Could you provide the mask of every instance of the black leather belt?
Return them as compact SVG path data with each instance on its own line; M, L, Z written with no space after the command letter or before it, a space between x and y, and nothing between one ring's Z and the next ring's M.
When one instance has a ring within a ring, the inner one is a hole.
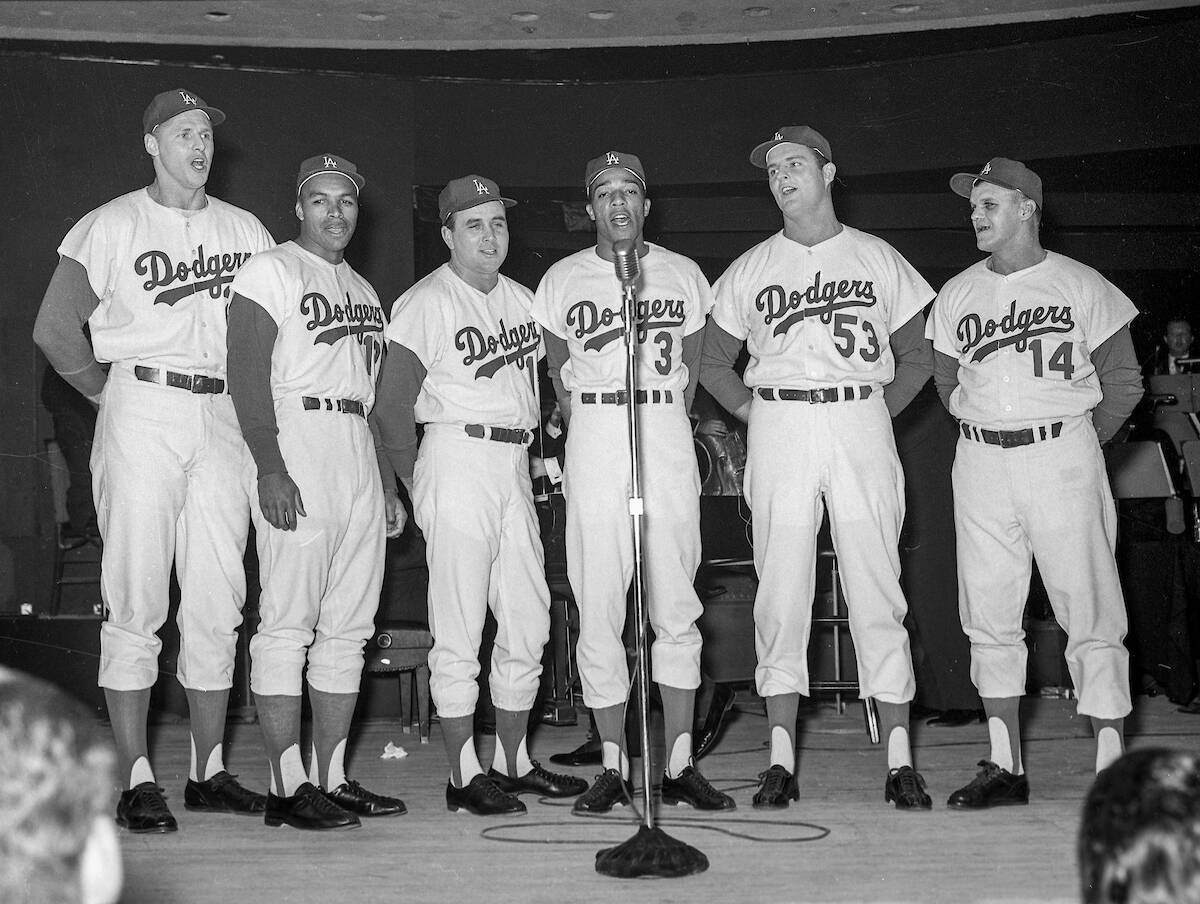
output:
M622 405L627 404L628 394L624 389L614 392L605 393L585 392L580 394L581 404L615 404ZM635 394L637 404L658 403L672 404L674 399L674 393L670 390L637 390Z
M302 397L301 401L305 410L333 410L365 417L365 407L362 401L355 400L308 397Z
M1055 422L1051 424L1015 430L993 430L981 428L960 422L960 429L964 438L1006 448L1020 447L1060 436L1064 422Z
M158 368L135 365L134 370L135 377L141 381L164 384L169 387L184 389L193 393L204 394L224 394L227 385L223 379L202 375L192 375L179 373L172 371L163 371Z
M524 445L532 441L532 432L519 428L508 428L482 425L478 424L469 424L464 426L465 432L471 437L507 443Z
M870 385L859 386L837 387L807 390L763 388L758 388L757 393L761 398L771 401L799 401L818 404L869 398L874 390Z

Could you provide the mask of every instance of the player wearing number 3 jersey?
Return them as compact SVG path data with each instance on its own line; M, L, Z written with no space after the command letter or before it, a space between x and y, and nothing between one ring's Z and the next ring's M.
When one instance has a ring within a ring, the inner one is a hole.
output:
M636 155L611 150L587 162L584 176L588 215L596 222L597 244L561 260L548 270L537 291L532 315L544 326L549 368L568 426L564 480L568 576L581 614L577 656L585 703L592 708L602 744L603 775L574 805L579 811L604 812L623 801L628 773L622 714L630 685L622 633L633 566L627 405L635 405L641 440L639 461L645 498L644 543L648 619L653 628L652 672L663 699L667 764L662 791L663 801L706 809L731 809L734 800L710 787L691 762L694 695L700 681L701 634L695 623L702 609L693 585L700 559L699 476L687 413L696 383L703 330L712 299L709 283L693 260L643 240L642 227L650 208L644 168ZM635 399L626 397L621 287L614 270L613 243L624 238L635 242L640 260L636 341L637 383Z
M1025 689L1026 656L1022 618L1035 556L1056 617L1068 635L1065 657L1079 698L1079 713L1091 717L1097 737L1096 770L1114 761L1122 750L1122 719L1130 712L1125 608L1114 558L1116 513L1099 445L1118 430L1143 394L1128 326L1138 311L1128 298L1092 268L1041 247L1038 233L1042 207L1042 181L1021 162L995 157L977 174L961 173L951 179L951 189L968 199L978 247L991 255L948 281L939 294L927 329L936 353L935 378L940 396L961 423L953 474L961 616L972 647L971 672L989 718L991 754L976 779L950 797L949 806L972 809L1028 801L1020 754L1018 702Z
M907 712L916 687L904 619L908 607L900 586L899 535L904 516L904 483L890 419L911 401L932 371L922 311L935 294L922 277L887 242L839 223L829 190L836 171L827 140L810 127L784 127L750 154L752 164L767 170L769 188L784 217L784 229L740 256L716 284L716 305L706 338L702 382L722 405L749 423L746 495L754 516L754 558L760 581L754 605L757 691L766 698L771 737L770 767L763 773L754 806L780 809L797 797L794 736L799 695L809 693L808 648L815 582L816 536L827 507L857 658L861 696L875 699L889 754L884 798L903 809L926 809L931 802L911 761ZM750 357L742 382L732 368L744 341Z

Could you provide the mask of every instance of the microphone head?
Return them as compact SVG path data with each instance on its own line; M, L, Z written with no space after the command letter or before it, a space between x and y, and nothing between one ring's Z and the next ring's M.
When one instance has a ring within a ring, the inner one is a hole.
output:
M615 242L612 247L614 258L614 265L617 277L623 285L630 285L636 282L639 274L639 263L635 243L630 239L622 239Z

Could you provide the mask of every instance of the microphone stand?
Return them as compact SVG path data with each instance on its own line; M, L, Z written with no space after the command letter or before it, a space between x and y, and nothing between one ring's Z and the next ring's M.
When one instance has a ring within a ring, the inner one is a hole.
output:
M637 321L636 283L640 272L636 246L632 240L619 240L613 247L617 275L622 287L622 310L626 356L625 381L627 422L630 456L630 487L629 510L632 524L633 572L632 586L635 627L635 676L641 740L643 819L637 833L621 845L599 851L596 856L596 872L615 877L677 877L702 872L708 868L708 859L701 851L668 835L655 825L649 725L649 675L643 558L643 530L644 502L641 492L639 457L640 451L637 412Z

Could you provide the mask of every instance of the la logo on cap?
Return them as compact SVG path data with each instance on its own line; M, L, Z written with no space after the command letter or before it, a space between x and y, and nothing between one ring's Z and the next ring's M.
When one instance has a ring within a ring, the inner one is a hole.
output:
M606 157L606 164L610 166L620 165L620 160L619 155L613 152L609 152Z
M330 168L337 169L338 167L337 163L332 157L328 156L324 156L323 160L323 164L325 168Z
M783 138L782 133L777 131L774 135L773 140L778 141L782 140Z
M486 185L482 183L478 178L473 180L476 190L477 194L490 194L490 192Z
M183 102L190 105L197 105L197 99L183 91L179 92Z
M986 175L990 173L991 169L991 163L990 161L982 168L980 175Z

